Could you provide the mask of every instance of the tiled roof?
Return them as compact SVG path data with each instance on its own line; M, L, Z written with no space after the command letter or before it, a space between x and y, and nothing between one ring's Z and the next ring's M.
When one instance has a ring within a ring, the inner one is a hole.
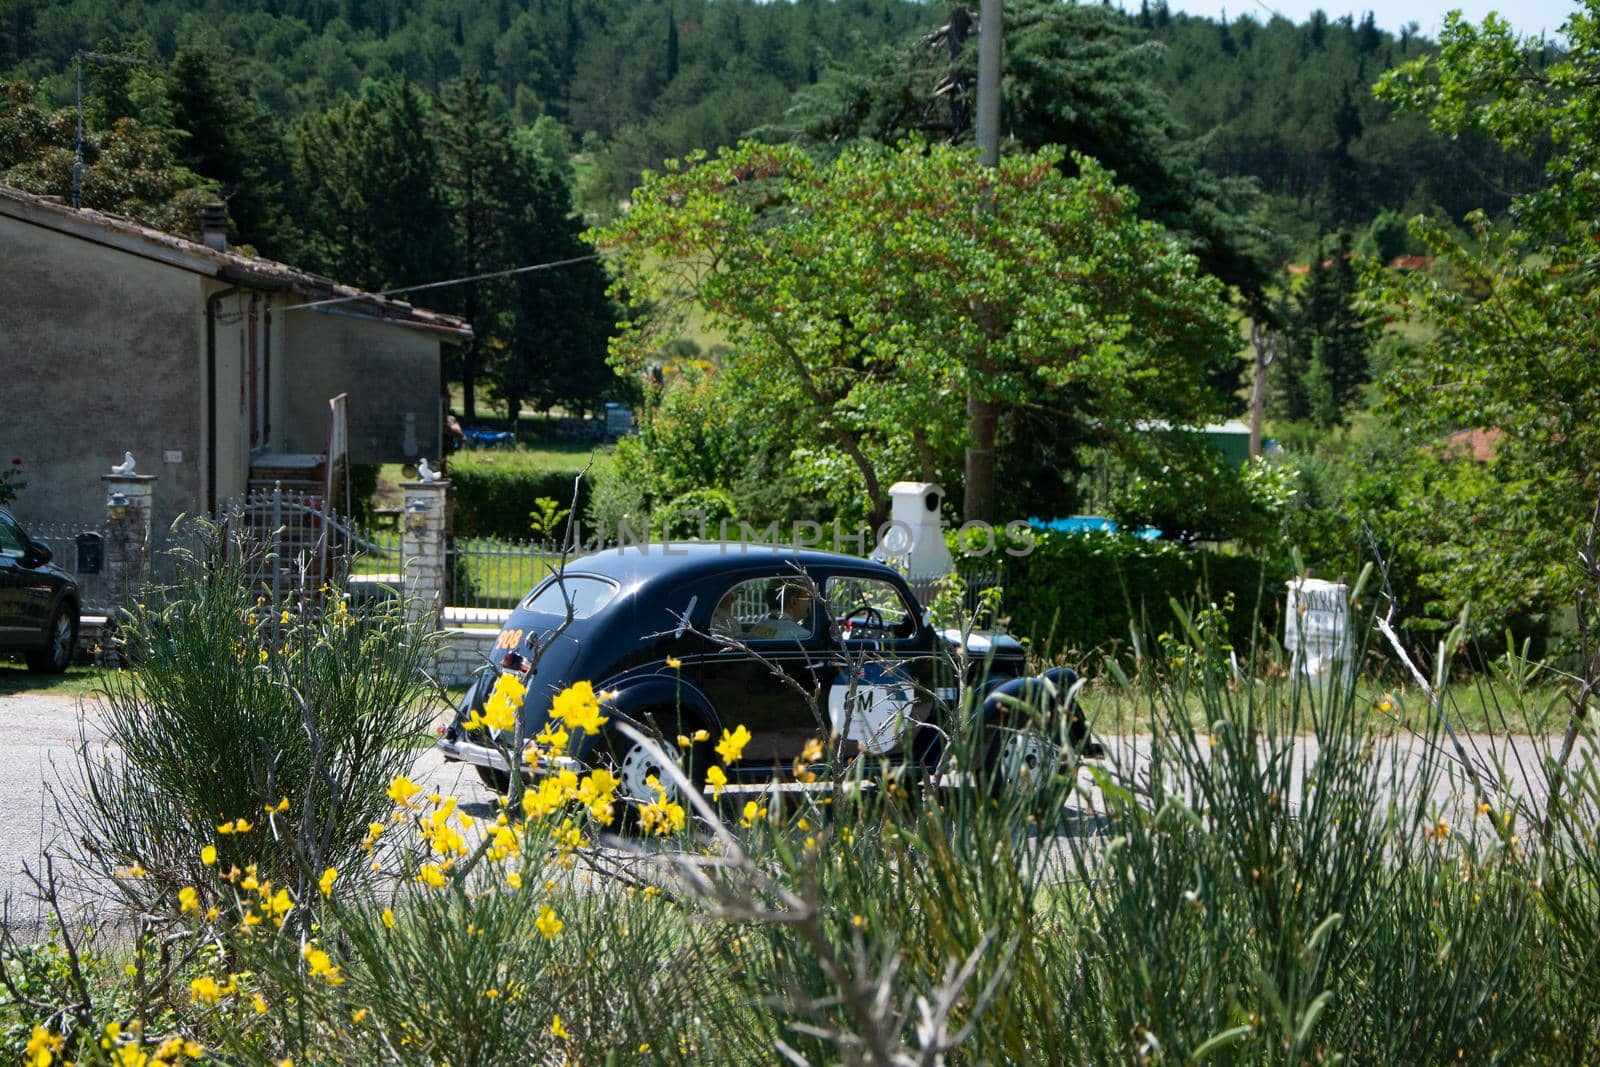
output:
M137 220L87 209L74 209L52 199L0 184L0 215L5 215L213 277L233 284L293 292L313 301L341 300L327 310L389 321L398 325L430 331L463 341L472 335L471 325L461 318L414 306L401 300L370 293L275 261L234 251L220 251L183 237L149 227Z

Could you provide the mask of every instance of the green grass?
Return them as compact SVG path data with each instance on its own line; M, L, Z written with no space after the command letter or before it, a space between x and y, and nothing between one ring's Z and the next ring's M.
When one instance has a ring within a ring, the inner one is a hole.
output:
M1520 694L1507 683L1481 676L1452 683L1446 690L1444 703L1452 728L1471 733L1544 735L1559 732L1567 728L1569 705L1565 688L1551 684L1533 685ZM1094 731L1102 736L1143 735L1151 732L1153 714L1148 694L1137 685L1121 686L1103 675L1087 682L1080 699ZM1357 681L1358 704L1364 711L1366 723L1377 735L1427 730L1431 716L1425 694L1416 686L1388 685L1363 677ZM1205 733L1213 725L1207 721L1207 698L1195 688L1173 697L1174 703L1162 709L1163 714L1174 713L1181 705L1184 719L1191 728ZM1301 723L1300 732L1309 732L1309 724Z
M0 697L25 694L45 694L72 697L86 696L97 691L109 669L93 666L73 666L61 675L36 674L27 670L21 660L0 657Z

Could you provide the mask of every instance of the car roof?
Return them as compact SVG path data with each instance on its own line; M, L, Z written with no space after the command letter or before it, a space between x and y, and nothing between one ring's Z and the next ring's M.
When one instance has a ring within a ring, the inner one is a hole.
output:
M674 541L607 548L566 562L566 574L591 574L611 579L626 587L647 584L660 580L675 584L725 573L732 574L765 571L778 574L797 565L806 569L864 571L892 577L897 573L881 563L860 557L813 549L795 549L792 545L717 541Z

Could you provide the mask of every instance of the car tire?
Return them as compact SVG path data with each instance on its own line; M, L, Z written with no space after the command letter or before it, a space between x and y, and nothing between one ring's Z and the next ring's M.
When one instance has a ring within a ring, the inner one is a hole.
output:
M29 670L35 673L58 674L65 672L70 665L74 654L79 626L79 615L70 605L62 604L52 616L47 631L47 645L42 649L27 653L26 660Z
M652 773L667 790L667 798L683 806L691 819L693 814L689 801L680 794L671 777L662 772L657 757L644 746L618 732L610 733L603 762L620 780L616 793L618 804L616 827L621 832L636 832L639 828L638 810L644 805L655 801L658 796L648 788L647 779ZM683 768L686 775L697 788L703 789L706 774L715 759L712 746L708 741L693 744L683 756ZM671 742L658 743L657 747L670 752Z
M980 772L985 792L996 797L1019 790L1033 790L1052 773L1056 747L1037 731L990 727L985 731L983 763Z

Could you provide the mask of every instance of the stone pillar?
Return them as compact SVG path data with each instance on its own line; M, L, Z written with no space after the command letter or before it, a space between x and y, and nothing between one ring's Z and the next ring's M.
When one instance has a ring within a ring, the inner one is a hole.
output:
M106 486L106 538L104 546L104 563L108 593L113 611L127 605L140 590L148 560L149 531L153 488L157 476L132 473L131 469L125 473L115 471L101 476Z
M406 599L408 617L436 625L442 611L447 578L446 557L446 512L448 481L442 479L434 481L408 481L399 485L406 495L402 517L402 554L404 570L403 586Z

